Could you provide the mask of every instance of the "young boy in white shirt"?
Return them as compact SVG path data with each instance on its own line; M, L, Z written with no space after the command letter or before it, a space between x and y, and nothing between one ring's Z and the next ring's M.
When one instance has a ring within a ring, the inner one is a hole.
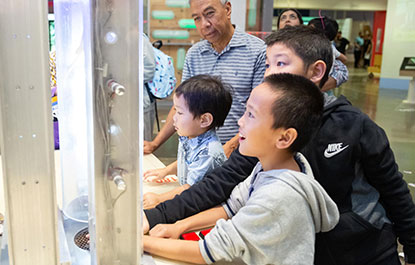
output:
M306 159L298 152L313 136L320 123L323 110L323 96L319 89L309 80L303 77L290 74L280 74L267 76L263 83L252 91L244 114L238 123L240 127L240 152L245 155L258 157L259 161L250 176L233 190L229 199L223 204L172 224L156 226L151 232L157 235L157 228L167 230L171 237L177 238L181 233L206 227L217 224L204 239L198 242L159 238L144 235L144 250L150 253L173 259L196 263L211 263L221 260L231 261L241 259L247 264L313 264L315 233L322 231L329 231L337 224L339 215L336 205L320 185L315 181L310 167Z

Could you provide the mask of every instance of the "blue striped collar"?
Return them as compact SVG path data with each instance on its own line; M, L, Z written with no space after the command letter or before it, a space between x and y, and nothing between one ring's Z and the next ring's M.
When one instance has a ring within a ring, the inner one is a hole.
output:
M210 129L204 133L194 138L190 139L187 137L181 136L180 135L179 140L185 147L186 145L186 149L190 148L190 150L195 150L199 148L200 148L200 146L206 142L210 142L213 140L217 140L216 132L215 129Z
M230 41L223 51L220 53L223 53L229 50L231 49L229 48L235 47L246 46L246 36L245 36L247 33L240 31L238 27L236 25L235 28L234 33ZM212 47L211 43L206 40L202 40L202 44L200 48L200 53L209 52L216 52L216 50Z

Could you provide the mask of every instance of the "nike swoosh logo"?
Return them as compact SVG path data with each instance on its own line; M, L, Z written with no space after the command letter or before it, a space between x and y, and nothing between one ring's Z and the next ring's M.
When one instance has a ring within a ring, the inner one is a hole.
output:
M348 148L348 144L347 146L340 148L340 149L333 152L329 153L327 149L325 150L324 155L326 158L330 158L338 154L347 148Z

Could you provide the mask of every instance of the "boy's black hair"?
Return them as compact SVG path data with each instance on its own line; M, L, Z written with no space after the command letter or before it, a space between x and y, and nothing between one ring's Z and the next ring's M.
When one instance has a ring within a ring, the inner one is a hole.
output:
M300 22L301 26L304 23L302 17L301 13L296 9L292 8L288 8L290 9L286 9L282 10L282 11L278 17L277 24L277 29L279 29L280 21L282 14L288 11L292 11L296 13Z
M200 116L205 113L210 113L213 117L213 121L208 129L221 127L224 123L232 104L231 86L226 84L222 83L219 77L217 77L206 75L196 75L183 82L176 88L175 93L176 96L183 96L190 111L195 118Z
M334 40L337 34L339 26L338 25L337 21L328 17L324 16L320 18L315 18L309 21L308 26L313 26L318 29L321 30L330 41Z
M273 74L268 76L264 79L264 83L268 85L272 90L279 94L278 99L272 104L273 126L274 129L281 128L294 128L297 132L297 137L289 148L290 151L295 152L299 151L306 145L316 132L320 124L323 112L324 100L323 94L317 86L312 81L302 76L285 73L282 74Z
M323 87L328 78L329 73L333 62L332 48L329 40L324 36L322 32L317 29L303 25L292 27L286 27L270 34L266 39L267 46L270 47L278 43L282 44L293 51L298 56L303 60L305 69L308 69L309 66L319 60L322 60L326 65L326 71L320 82L319 87Z

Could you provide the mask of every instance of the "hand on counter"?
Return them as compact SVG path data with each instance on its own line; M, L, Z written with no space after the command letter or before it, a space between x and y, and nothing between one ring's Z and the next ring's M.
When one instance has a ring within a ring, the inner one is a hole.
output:
M145 209L149 209L153 208L158 205L161 201L160 195L156 194L157 193L148 192L143 195L143 208Z
M144 172L143 176L145 181L150 182L156 182L165 178L166 176L174 174L177 174L177 160L166 167L164 168L154 169Z
M160 169L155 169L149 170L145 172L144 173L144 179L145 181L154 182L161 179L165 178L169 173L167 169L168 168L158 168Z
M155 237L167 238L178 239L182 233L183 232L177 224L177 223L173 224L160 224L156 225L153 229L150 230L149 235Z

